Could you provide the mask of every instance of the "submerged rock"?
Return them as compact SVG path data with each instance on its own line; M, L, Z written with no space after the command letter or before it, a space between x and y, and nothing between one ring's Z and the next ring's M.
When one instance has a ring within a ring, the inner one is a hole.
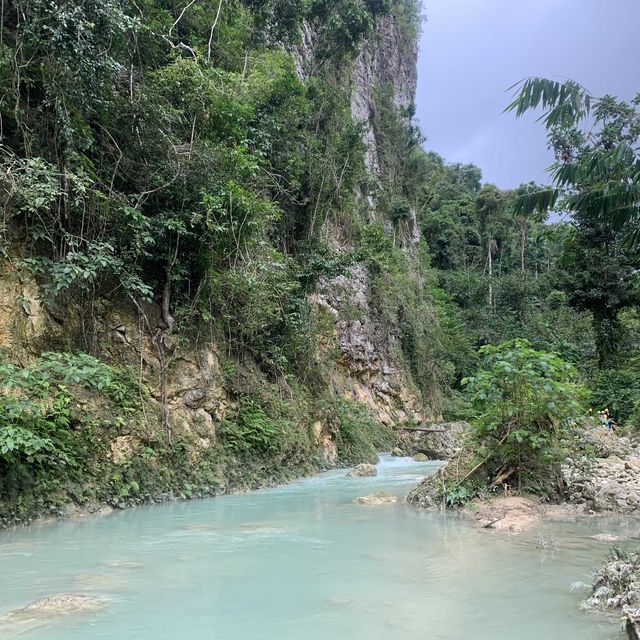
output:
M363 463L356 466L347 473L345 477L370 477L377 476L377 469L373 464Z
M596 534L589 537L593 538L592 539L604 542L615 542L620 540L620 537L612 534L605 533Z
M8 614L9 615L16 615L27 612L30 613L38 612L46 615L66 615L82 611L93 610L97 610L103 607L104 603L100 600L86 595L70 594L56 594L56 595L44 598Z
M384 492L380 492L364 496L358 497L353 501L358 504L375 505L390 504L398 502L398 498L391 494Z
M85 595L71 594L57 594L39 600L18 609L13 610L4 615L0 616L0 638L13 637L44 625L57 618L101 609L105 605L102 600Z

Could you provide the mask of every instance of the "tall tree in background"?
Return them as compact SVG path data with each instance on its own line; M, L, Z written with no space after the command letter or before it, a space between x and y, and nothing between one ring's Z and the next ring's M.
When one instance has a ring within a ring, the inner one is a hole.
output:
M494 307L493 282L493 258L498 249L497 242L494 236L494 229L495 219L503 204L503 194L498 188L491 184L487 184L482 187L478 194L476 201L477 212L479 217L481 233L484 242L486 238L486 268L488 272L489 280L488 302L490 307Z
M595 98L580 85L572 81L560 83L540 78L530 78L519 84L516 98L506 109L519 115L542 106L544 112L540 119L545 124L549 146L555 153L556 161L550 169L554 187L539 189L521 195L516 202L516 215L525 216L537 211L562 210L570 212L575 231L565 251L564 262L569 275L570 303L577 308L592 312L600 362L604 363L616 353L619 311L639 301L637 268L640 242L640 93L629 103L610 96Z
M546 212L534 211L528 211L521 207L514 207L514 216L518 224L519 235L520 263L520 269L523 274L525 271L525 262L527 238L528 231L531 221L544 222L547 216ZM521 185L515 192L517 198L539 191L540 187L533 182Z

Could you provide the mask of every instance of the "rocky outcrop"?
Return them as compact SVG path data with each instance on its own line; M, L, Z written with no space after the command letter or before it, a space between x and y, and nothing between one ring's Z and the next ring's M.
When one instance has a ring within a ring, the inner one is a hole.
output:
M582 607L587 610L598 610L619 612L624 620L627 635L630 640L640 640L640 556L639 552L625 553L614 549L605 564L596 572L590 596L583 602Z
M398 336L391 332L382 332L376 321L376 316L369 299L369 277L363 266L355 266L348 277L344 275L322 283L314 302L332 319L334 326L334 338L340 352L337 364L332 376L332 384L338 394L367 405L383 424L390 426L399 424L409 419L420 421L425 417L423 404L420 400L408 375L394 354L399 351Z
M416 507L430 510L447 509L447 496L443 493L443 489L458 480L459 475L456 461L450 461L422 480L420 484L410 491L406 498L406 503Z
M414 457L418 454L424 454L428 460L448 460L452 458L461 450L465 433L469 431L470 425L464 421L431 424L428 428L433 431L424 431L408 428L399 430L396 445L405 455Z
M340 355L332 377L332 385L338 395L366 404L383 424L396 426L406 420L437 419L436 412L425 406L411 379L399 359L400 345L396 329L381 331L371 302L369 275L363 266L355 266L348 275L322 281L314 301L334 322L334 336ZM345 81L351 89L351 110L354 117L365 123L364 139L367 144L366 164L373 178L380 176L379 143L376 137L375 125L377 93L383 88L390 91L394 104L408 113L416 97L418 40L405 31L401 21L394 14L378 18L374 34L362 46ZM302 37L294 53L299 76L306 79L313 67L317 33L313 24L305 23L302 29ZM343 237L342 229L326 225L326 234L330 243L338 252L351 249L350 239ZM403 237L408 251L420 240L414 210ZM377 219L375 201L363 197L363 210L371 222L376 220L393 233L390 221Z
M362 49L353 66L352 79L353 88L351 106L355 117L370 124L364 137L368 144L367 165L375 172L379 170L378 146L372 121L375 110L375 92L384 87L390 87L395 105L406 110L414 103L417 85L417 68L418 46L417 40L408 40L402 31L402 27L394 16L387 16L377 20L375 36Z
M0 351L12 361L24 364L40 352L42 348L60 335L60 327L46 311L40 301L37 283L31 275L15 266L13 262L7 259L0 259Z
M581 504L593 511L610 511L625 514L640 514L640 458L632 458L622 459L617 456L606 458L589 459L585 457L575 460L568 458L563 465L562 469L570 501L577 504Z
M346 477L352 478L357 477L372 477L377 476L377 469L373 464L363 463L356 466L347 473Z
M582 505L589 510L599 512L615 512L625 514L640 514L640 451L637 443L627 438L618 438L614 432L601 427L593 427L579 432L577 435L580 446L579 453L566 459L562 465L562 472L569 501L575 504Z

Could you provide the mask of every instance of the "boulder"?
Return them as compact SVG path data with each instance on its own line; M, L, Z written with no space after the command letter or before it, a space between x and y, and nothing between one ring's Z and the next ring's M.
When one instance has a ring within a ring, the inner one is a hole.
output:
M468 423L462 422L450 422L430 425L435 431L426 431L413 430L409 428L398 431L397 447L404 451L405 455L414 456L418 453L422 453L430 460L448 460L452 458L460 451L464 435L469 429Z
M625 606L623 609L623 616L626 622L625 627L629 640L640 640L640 609Z
M404 453L400 448L396 447L392 450L391 454L392 456L397 457L404 457L405 454Z
M370 477L377 476L377 469L373 464L363 463L356 466L347 473L345 477Z
M413 457L414 460L418 462L425 462L429 461L429 457L423 453L416 453Z

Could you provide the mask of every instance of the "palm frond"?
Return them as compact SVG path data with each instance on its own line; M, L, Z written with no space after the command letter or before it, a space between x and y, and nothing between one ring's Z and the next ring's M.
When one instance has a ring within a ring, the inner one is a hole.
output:
M537 211L542 213L547 212L555 207L560 195L560 190L553 188L546 188L526 193L517 198L514 205L514 213L517 215L528 216Z
M583 86L571 80L562 83L544 78L536 77L530 77L514 85L509 89L515 89L513 101L505 108L505 112L515 111L518 118L529 111L541 107L545 110L539 120L544 121L547 128L559 125L571 126L575 124L584 118L590 113L594 99Z

